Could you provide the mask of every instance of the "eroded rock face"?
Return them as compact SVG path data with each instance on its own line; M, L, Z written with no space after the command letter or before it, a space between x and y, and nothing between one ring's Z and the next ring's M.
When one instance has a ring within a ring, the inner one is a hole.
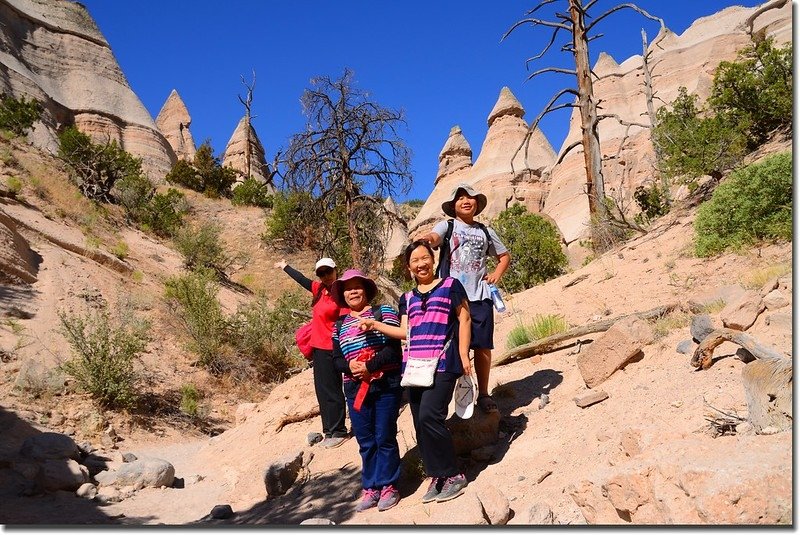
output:
M39 146L51 151L56 144L56 128L72 123L97 141L116 140L122 148L143 160L143 168L153 181L161 181L175 161L175 154L166 139L158 130L149 113L131 89L114 56L109 45L85 8L79 3L60 0L39 1L31 0L6 0L0 3L0 19L4 23L0 32L0 91L41 101L45 110L42 123L31 138Z
M156 119L156 126L166 138L178 158L189 162L193 161L196 151L196 147L190 129L191 117L186 106L177 91L173 89L160 111Z
M225 149L221 165L233 168L240 173L237 183L242 181L247 177L246 153L248 130L247 118L243 117L238 124ZM265 159L265 150L254 129L251 124L250 129L250 176L261 183L265 183L272 187L269 171Z

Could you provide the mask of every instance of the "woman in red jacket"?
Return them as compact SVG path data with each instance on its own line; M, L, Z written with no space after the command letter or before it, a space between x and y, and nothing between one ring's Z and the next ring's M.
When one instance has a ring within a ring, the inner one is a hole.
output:
M312 358L315 390L322 420L324 439L321 443L322 447L331 448L338 447L349 438L345 423L345 402L342 381L342 374L334 367L332 333L334 325L341 315L350 312L345 308L341 308L332 297L330 291L331 286L338 276L335 262L330 258L322 258L316 263L315 272L320 281L312 281L287 264L285 260L276 263L275 267L283 270L293 279L312 294L311 346L313 350Z

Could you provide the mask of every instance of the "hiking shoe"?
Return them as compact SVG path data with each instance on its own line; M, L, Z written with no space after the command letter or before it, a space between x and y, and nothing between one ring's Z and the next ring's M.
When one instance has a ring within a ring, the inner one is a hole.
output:
M331 449L336 448L342 445L346 441L351 437L346 436L344 437L329 437L324 439L320 444L323 448Z
M422 499L422 503L427 503L436 500L440 493L445 482L445 478L432 477L428 488L425 494Z
M400 498L399 492L395 486L390 484L383 487L380 493L380 498L378 502L378 511L385 511L392 508L399 502Z
M361 501L356 508L356 512L362 512L378 505L381 497L382 493L375 489L364 489L362 493Z
M448 478L445 481L441 491L436 498L436 502L444 502L455 498L463 494L464 490L467 485L467 480L463 474L459 474Z

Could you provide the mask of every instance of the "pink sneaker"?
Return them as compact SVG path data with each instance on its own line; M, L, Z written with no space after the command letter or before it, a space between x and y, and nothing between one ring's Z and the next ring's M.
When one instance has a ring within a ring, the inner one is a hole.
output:
M399 502L400 498L399 492L395 486L390 484L383 487L380 493L380 498L377 505L378 507L378 511L385 511L392 508Z
M356 508L356 512L362 512L378 505L380 499L382 495L382 493L375 489L364 489L362 493L362 497L359 504Z

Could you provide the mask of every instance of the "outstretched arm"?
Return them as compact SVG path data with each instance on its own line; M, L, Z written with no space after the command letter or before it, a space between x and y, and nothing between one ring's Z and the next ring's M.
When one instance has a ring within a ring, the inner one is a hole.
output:
M363 319L359 322L359 328L363 331L375 330L391 338L402 340L406 340L406 334L408 318L408 315L403 315L400 320L400 326L388 325L382 322L379 322L371 318Z
M281 261L275 263L274 267L281 269L288 274L288 275L305 289L310 292L312 292L312 281L306 277L300 272L296 270L287 264L285 260L282 259Z

